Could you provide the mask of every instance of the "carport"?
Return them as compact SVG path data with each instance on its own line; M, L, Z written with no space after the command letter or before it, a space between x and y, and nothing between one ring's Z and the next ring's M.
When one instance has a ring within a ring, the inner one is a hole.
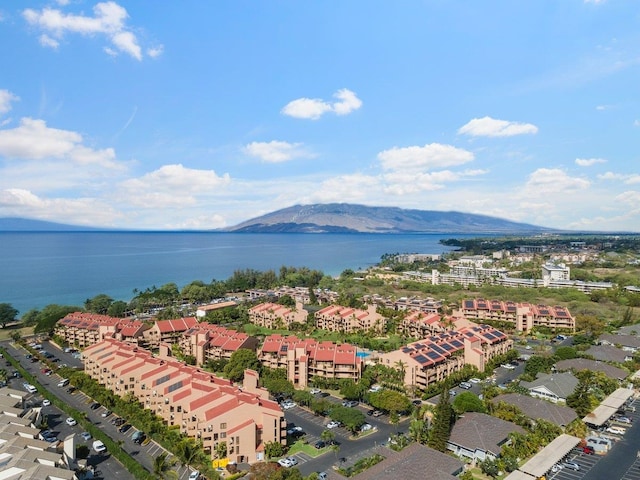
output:
M580 438L566 434L562 434L546 446L541 451L522 466L519 470L527 474L536 478L544 476L554 465L560 461L576 446L580 443Z
M622 388L618 388L611 394L601 402L601 404L583 418L583 422L587 424L599 427L605 424L633 395L633 390Z

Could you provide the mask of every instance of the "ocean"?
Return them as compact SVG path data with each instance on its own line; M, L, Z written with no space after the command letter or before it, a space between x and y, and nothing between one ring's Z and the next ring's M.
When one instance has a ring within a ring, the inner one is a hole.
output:
M83 306L85 300L100 294L107 294L115 300L129 301L134 295L133 291L174 282L180 288L193 281L227 280L237 269L278 270L281 266L308 267L334 276L349 268L355 270L366 268L378 263L384 253L420 253L441 254L452 249L439 243L441 239L478 237L478 235L456 234L267 234L188 232L0 232L0 303L9 303L22 314L33 308L39 309L50 304Z

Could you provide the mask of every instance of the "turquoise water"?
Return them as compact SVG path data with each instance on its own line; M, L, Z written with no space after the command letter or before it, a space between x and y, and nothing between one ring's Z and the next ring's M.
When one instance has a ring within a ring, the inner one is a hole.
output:
M471 237L457 234L444 235L306 234L267 234L120 232L26 232L22 233L2 232L0 236L0 303L9 302L22 313L54 303L64 305L83 305L85 300L103 292L117 300L131 300L134 289L142 290L172 282L181 287L195 280L226 280L238 269L277 270L282 266L307 267L320 270L329 275L336 275L348 268L356 270L377 264L384 253L442 253L452 249L438 243L441 239Z

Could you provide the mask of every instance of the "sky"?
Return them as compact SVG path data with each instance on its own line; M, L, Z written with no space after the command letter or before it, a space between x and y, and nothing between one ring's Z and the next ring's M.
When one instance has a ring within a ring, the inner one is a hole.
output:
M339 2L286 0L154 1L25 0L0 4L0 217L21 217L79 225L158 230L223 228L291 205L334 202L483 214L545 227L583 231L640 231L640 3L636 0L406 0L401 2L348 0Z

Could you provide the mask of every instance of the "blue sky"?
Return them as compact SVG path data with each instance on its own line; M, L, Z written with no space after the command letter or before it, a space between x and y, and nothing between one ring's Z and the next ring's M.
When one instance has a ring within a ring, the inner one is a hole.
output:
M76 224L149 229L208 229L230 226L253 217L296 204L340 202L486 214L520 222L565 229L640 232L640 5L637 0L463 0L303 2L293 0L265 1L95 2L76 0L26 1L0 3L0 217L16 216Z

